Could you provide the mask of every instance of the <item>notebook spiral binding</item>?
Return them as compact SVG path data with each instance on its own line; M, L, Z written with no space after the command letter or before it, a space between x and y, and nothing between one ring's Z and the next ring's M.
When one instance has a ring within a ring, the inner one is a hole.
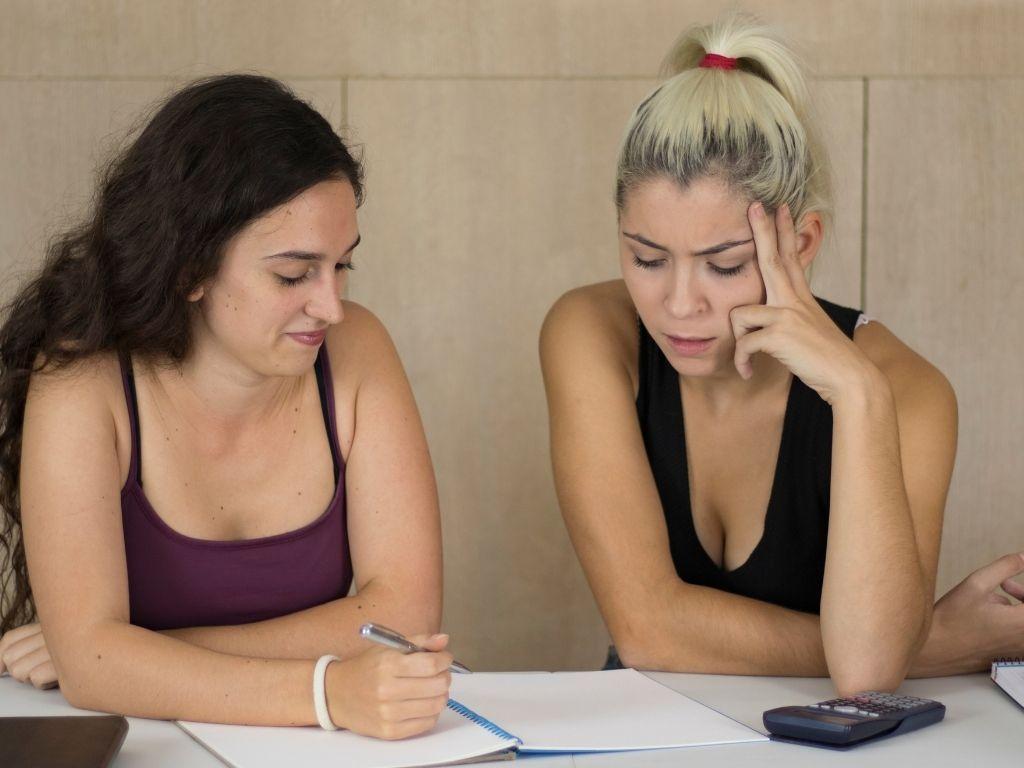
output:
M994 663L1000 666L1024 666L1024 657L1005 657L995 659Z
M491 721L481 716L453 699L449 699L446 707L466 718L490 732L500 737L514 741L519 744L522 744L522 740L510 733Z

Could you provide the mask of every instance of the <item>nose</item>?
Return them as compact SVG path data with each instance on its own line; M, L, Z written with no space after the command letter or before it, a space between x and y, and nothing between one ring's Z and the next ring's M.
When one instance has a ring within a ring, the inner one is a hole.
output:
M670 285L664 300L665 309L673 317L681 319L705 312L708 308L707 300L692 264L686 264L681 266L677 263L672 272Z
M343 304L340 297L343 287L343 281L337 279L333 273L322 280L317 281L314 292L307 303L305 309L307 315L332 325L341 322L344 316Z

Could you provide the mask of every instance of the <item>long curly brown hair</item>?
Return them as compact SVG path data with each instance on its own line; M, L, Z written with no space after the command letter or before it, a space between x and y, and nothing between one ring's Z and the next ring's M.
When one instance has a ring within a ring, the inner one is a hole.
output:
M258 75L237 74L212 77L191 83L165 100L135 139L102 172L92 212L82 224L57 236L48 247L43 267L3 310L0 332L0 503L3 521L0 533L0 634L36 618L21 532L19 477L24 412L30 377L44 369L57 370L96 353L113 352L175 363L186 359L191 347L189 292L216 273L226 241L252 220L321 181L347 179L362 202L362 167L325 119L280 82Z

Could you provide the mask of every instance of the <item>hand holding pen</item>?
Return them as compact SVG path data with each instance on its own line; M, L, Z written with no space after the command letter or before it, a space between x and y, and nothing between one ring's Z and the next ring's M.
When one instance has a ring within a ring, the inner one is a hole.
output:
M428 652L422 653L411 652L404 647L396 652L392 647L378 640L379 648L369 644L362 652L326 665L324 683L327 714L334 726L377 738L392 739L407 738L432 729L448 703L453 657L446 649L448 639L447 635L418 635L406 641Z
M413 643L398 632L378 624L368 623L361 627L360 631L361 637L384 646L398 650L405 654L419 652L432 652L427 649ZM453 659L449 667L450 671L460 673L472 673L468 667Z

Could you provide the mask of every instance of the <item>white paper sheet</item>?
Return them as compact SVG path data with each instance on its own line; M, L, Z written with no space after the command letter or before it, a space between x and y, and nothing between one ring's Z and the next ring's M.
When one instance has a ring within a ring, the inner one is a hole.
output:
M450 696L522 740L521 751L583 752L665 748L768 740L765 736L657 683L632 669L597 672L562 672L545 675L512 675L483 673L453 676Z
M666 748L767 740L764 736L631 670L525 674L489 673L452 676L451 698L524 741L521 751L577 752ZM406 768L439 764L492 754L515 744L446 708L433 732L400 742L377 740L342 731L330 732L311 727L303 728L235 726L182 722L181 726L223 759L238 768L278 768L282 766L365 768Z

